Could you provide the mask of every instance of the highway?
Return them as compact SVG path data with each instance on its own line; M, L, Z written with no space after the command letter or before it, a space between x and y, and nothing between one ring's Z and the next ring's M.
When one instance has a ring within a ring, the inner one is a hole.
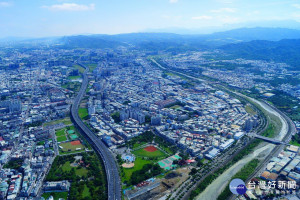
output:
M86 91L88 84L88 74L89 68L81 64L78 64L86 69L83 74L83 79L82 84L77 96L74 100L73 104L71 108L71 117L76 127L80 130L82 135L84 136L101 158L103 161L106 173L107 180L107 184L108 192L107 192L109 200L121 200L121 183L118 170L117 165L112 154L102 141L86 126L80 118L78 112L78 108L81 101Z

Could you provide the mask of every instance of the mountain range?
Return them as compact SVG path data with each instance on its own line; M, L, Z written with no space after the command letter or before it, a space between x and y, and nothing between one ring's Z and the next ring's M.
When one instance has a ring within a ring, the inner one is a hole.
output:
M232 58L260 59L265 60L272 60L278 62L284 62L293 66L298 66L300 53L300 30L283 28L265 28L259 27L257 28L241 28L222 32L218 32L210 34L205 34L183 35L171 33L136 33L112 35L84 35L70 36L21 40L15 41L15 43L27 45L31 43L44 43L53 47L60 48L114 48L120 46L134 47L138 49L157 51L163 50L176 53L193 50L213 50L217 49L226 53Z

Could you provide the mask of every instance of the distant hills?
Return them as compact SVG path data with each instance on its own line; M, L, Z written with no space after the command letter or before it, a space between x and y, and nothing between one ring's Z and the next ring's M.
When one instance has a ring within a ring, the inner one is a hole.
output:
M163 50L174 53L183 52L189 50L208 50L219 49L228 54L233 58L258 59L280 62L284 62L293 66L298 66L300 53L300 30L281 28L242 28L238 29L210 34L194 35L182 35L170 33L137 33L113 35L66 36L56 41L61 44L61 48L113 48L119 46L133 46L137 48L156 51Z
M113 35L89 35L67 36L63 37L58 40L64 47L71 48L106 48L115 47L121 45L127 46L132 45L143 48L147 48L159 50L160 49L165 50L169 48L173 50L176 46L179 49L185 49L189 48L194 49L200 48L201 49L213 48L227 44L233 43L244 42L255 40L259 40L278 41L284 39L300 39L300 30L280 28L241 28L238 29L210 34L194 35L182 35L170 33L137 33Z
M243 42L235 44L228 44L219 48L237 58L254 59L258 59L271 61L282 62L289 64L294 67L300 68L300 43L300 39L286 39L278 41L272 41L258 40L247 42Z
M23 44L23 46L27 46L31 44L38 45L39 43L58 48L114 48L120 46L132 47L144 50L158 51L163 50L176 53L192 50L211 50L218 49L228 54L232 58L260 59L267 60L273 60L277 62L284 62L294 66L298 66L300 53L300 30L284 28L261 28L242 28L230 30L231 31L218 32L211 34L205 34L183 35L171 33L136 33L112 35L83 35L33 39L20 40L20 38L12 44Z
M208 38L215 39L221 39L219 38L225 39L229 39L230 38L234 40L248 41L255 40L263 40L276 41L284 39L300 39L300 30L289 29L283 28L262 28L258 27L260 28L241 28L223 32L219 32L208 35Z

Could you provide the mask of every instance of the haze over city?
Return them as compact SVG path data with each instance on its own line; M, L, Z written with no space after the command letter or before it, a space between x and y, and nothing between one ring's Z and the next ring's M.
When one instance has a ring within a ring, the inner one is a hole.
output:
M113 34L137 32L167 32L190 33L209 33L217 31L228 30L234 28L263 26L272 27L278 27L299 28L300 14L299 16L300 4L298 0L289 0L285 1L277 0L268 0L264 1L254 0L216 0L210 1L206 0L202 1L194 0L113 0L108 2L105 0L96 1L90 0L68 0L64 1L58 0L44 0L40 1L30 0L11 0L3 1L0 2L0 37L34 37L57 36L80 34Z

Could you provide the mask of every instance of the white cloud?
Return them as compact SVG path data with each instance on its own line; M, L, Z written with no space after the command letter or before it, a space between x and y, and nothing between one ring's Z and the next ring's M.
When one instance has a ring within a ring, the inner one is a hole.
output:
M169 0L170 3L177 3L179 1L177 0Z
M229 24L231 24L238 23L240 19L236 17L226 16L220 16L219 20L224 23Z
M182 16L178 15L180 16L166 15L162 15L162 18L169 20L177 21L182 19Z
M300 9L300 4L293 4L292 6L296 8Z
M216 13L220 13L225 12L232 13L236 12L236 9L232 8L222 8L218 9L212 10L209 12Z
M43 6L43 8L46 8L52 11L83 11L94 10L95 8L95 4L91 4L87 5L72 3L65 3L61 4L57 4L50 6Z
M194 20L209 20L213 18L212 16L208 16L205 15L201 16L197 16L191 18Z
M232 4L237 0L214 0L218 3L225 4Z
M10 2L0 2L0 7L8 7L12 5Z

